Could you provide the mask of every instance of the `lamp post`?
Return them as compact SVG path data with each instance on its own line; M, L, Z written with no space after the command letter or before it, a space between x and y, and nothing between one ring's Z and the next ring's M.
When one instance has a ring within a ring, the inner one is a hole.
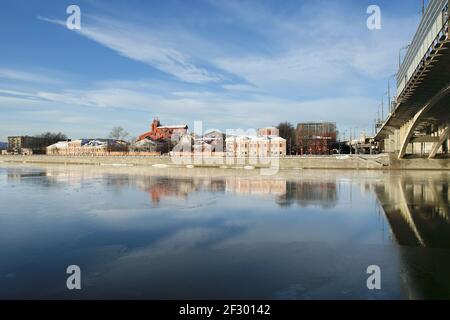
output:
M405 50L409 49L410 45L409 43L408 45L403 47L399 49L399 70L401 66L401 53L404 49Z
M380 105L378 106L377 119L377 123L380 123L381 122L380 117Z
M391 93L390 88L391 90L390 80L398 74L396 73L392 75L388 78L388 98L389 108L389 112L392 112L391 95Z
M388 95L388 91L387 93L386 91L382 97L381 102L381 122L384 122L384 97Z
M375 113L374 126L374 136L377 132L377 128L378 130L377 124L378 126L377 117L377 113Z

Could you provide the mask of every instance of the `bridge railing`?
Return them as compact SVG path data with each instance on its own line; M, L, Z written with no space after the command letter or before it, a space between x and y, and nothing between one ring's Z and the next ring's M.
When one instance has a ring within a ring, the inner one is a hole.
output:
M449 4L450 0L431 0L420 23L417 31L406 54L405 58L399 69L397 76L397 92L399 96L406 86L410 78L414 75L416 70L420 65L421 61L429 55L432 49L434 42L448 29L449 13Z

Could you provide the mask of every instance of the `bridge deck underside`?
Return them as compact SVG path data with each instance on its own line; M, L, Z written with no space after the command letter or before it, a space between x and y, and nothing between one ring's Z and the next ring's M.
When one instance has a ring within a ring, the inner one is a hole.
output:
M450 83L450 43L447 39L443 41L442 48L429 63L428 67L424 67L424 71L421 77L416 77L416 80L412 79L409 84L410 87L405 88L404 92L409 89L410 94L406 95L402 94L399 98L399 102L394 111L387 120L375 138L380 140L385 138L413 118L416 113L436 94ZM450 118L450 97L447 96L431 109L421 118L420 123L417 128L419 130L429 124L440 125L448 122Z

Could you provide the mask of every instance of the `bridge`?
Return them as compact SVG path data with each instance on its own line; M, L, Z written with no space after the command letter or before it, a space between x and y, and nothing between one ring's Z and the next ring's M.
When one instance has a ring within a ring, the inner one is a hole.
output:
M415 34L409 46L404 59L397 73L397 99L389 106L391 111L380 127L374 138L379 144L381 149L385 152L394 153L401 159L411 154L425 154L430 158L434 158L439 154L447 153L449 148L450 118L450 63L449 12L450 0L430 0Z

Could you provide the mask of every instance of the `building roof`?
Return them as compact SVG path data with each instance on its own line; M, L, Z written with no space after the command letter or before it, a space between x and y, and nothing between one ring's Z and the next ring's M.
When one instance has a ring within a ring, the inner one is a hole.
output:
M203 135L204 136L213 136L217 135L221 136L225 134L224 133L218 130L208 130L210 131L206 131Z
M266 127L258 128L258 130L261 130L274 129L278 130L278 128L274 126L270 126Z
M58 142L53 144L47 147L48 148L54 149L55 148L67 148L68 146L68 141L60 141Z
M183 125L171 125L163 126L159 126L156 128L163 129L186 129L189 127L185 124L181 124Z
M157 144L157 143L150 139L144 138L145 139L136 142L135 145L137 147L141 147L156 146Z
M126 145L129 143L123 140L119 140L106 138L82 138L74 141L81 141L81 145L97 146L112 145Z
M283 138L278 136L273 136L275 137L269 137L269 140L278 141L285 141L287 140Z
M287 141L283 138L278 136L249 136L244 135L240 136L235 136L237 137L231 136L229 136L225 139L228 140L235 140L240 141L238 140L255 141L272 141L270 140L277 141Z

